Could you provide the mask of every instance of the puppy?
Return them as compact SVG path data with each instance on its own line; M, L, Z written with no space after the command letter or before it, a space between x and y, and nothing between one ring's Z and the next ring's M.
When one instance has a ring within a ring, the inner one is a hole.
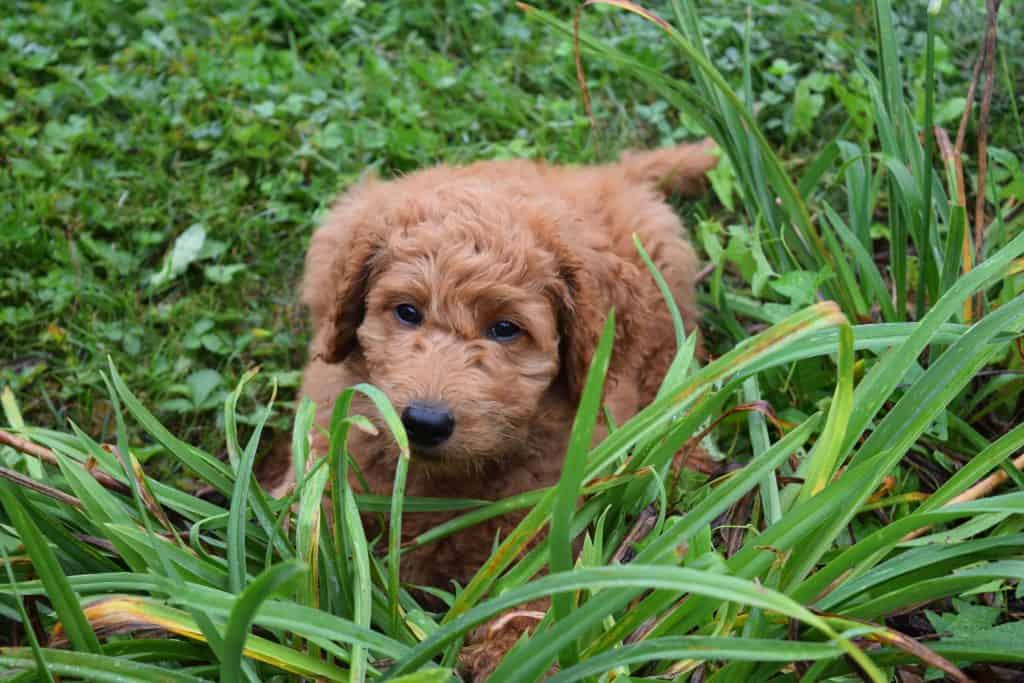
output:
M568 168L523 160L481 162L462 167L438 166L391 181L367 180L342 196L314 235L307 256L301 297L312 315L313 335L301 393L317 403L317 423L326 429L337 395L352 384L369 383L384 391L400 415L413 449L406 490L410 496L498 499L557 483L570 429L590 361L609 310L616 309L616 338L603 401L618 424L625 421L652 399L676 351L671 317L659 290L632 243L636 234L668 283L688 330L697 324L694 288L697 261L679 220L664 198L667 191L693 197L703 188L705 173L717 163L712 142L626 154L617 164ZM400 576L408 583L449 588L454 580L464 586L490 554L495 536L511 531L522 515L497 518L403 556ZM390 495L397 453L393 440L369 401L357 396L352 411L368 416L379 428L379 436L353 431L348 445L372 493ZM449 519L457 513L405 513L402 537L409 539ZM326 437L315 432L313 449L319 456L326 452ZM477 667L477 679L494 665L490 660Z

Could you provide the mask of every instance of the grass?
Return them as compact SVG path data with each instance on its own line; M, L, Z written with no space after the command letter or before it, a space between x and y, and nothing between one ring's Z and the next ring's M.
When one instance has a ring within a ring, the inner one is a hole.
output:
M0 178L13 190L0 210L5 267L0 302L4 416L18 447L0 449L0 548L8 580L0 589L3 679L166 680L448 680L466 632L503 609L551 595L553 610L499 667L492 681L533 680L560 661L559 681L696 677L720 680L889 680L896 674L988 677L1020 665L1023 478L1010 463L1024 448L1023 393L1024 138L1014 102L1021 89L1019 56L1009 50L1024 30L1002 7L984 178L977 165L977 116L971 117L962 177L924 130L941 125L954 138L986 17L978 2L936 8L822 2L797 13L769 3L703 8L682 0L653 7L668 25L607 5L584 9L579 40L594 119L583 111L573 61L573 7L503 8L439 3L401 12L382 2L220 3L212 9L179 3L22 3L0 21L0 52L11 69L0 85ZM702 295L712 361L700 368L685 338L658 400L592 450L587 448L610 341L607 336L590 372L563 478L555 488L498 503L406 499L399 476L391 500L358 495L347 486L345 433L362 422L341 399L331 426L332 450L288 502L270 501L252 479L258 456L284 437L302 454L310 424L309 404L292 405L306 334L293 298L304 242L325 202L370 166L387 175L438 162L513 154L576 162L608 158L623 146L664 144L706 132L718 139L725 157L708 200L684 207L697 244L714 267ZM424 613L397 578L401 512L456 506L466 512L431 539L517 505L531 511L444 613ZM701 434L715 456L746 465L712 481L679 470L674 456L689 439ZM365 538L358 510L391 512L386 539ZM222 494L223 506L182 492L201 485ZM987 203L976 244L974 198L982 190ZM547 528L551 532L513 568L510 560ZM1006 484L981 495L975 483L999 474ZM320 524L325 491L338 524ZM626 565L612 562L626 544L634 557ZM652 528L639 541L627 540L643 521ZM174 637L135 638L149 628Z

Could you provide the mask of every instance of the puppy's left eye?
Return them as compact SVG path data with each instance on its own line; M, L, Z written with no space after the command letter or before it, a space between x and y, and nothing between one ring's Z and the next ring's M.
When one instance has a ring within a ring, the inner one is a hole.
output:
M395 307L394 312L396 317L404 324L412 326L419 326L423 321L423 314L414 305L403 303Z
M514 323L506 320L502 320L491 326L487 331L487 336L496 341L503 342L512 341L521 335L522 329Z

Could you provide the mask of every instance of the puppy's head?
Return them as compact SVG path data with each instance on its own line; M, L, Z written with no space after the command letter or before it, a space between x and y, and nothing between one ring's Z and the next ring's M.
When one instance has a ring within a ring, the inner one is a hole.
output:
M512 459L523 452L532 424L552 395L563 401L577 401L601 325L594 284L580 262L559 237L560 228L574 217L566 207L541 206L506 190L463 184L384 203L371 211L350 212L340 230L315 238L308 261L304 298L313 312L315 331L312 353L328 363L349 362L367 381L385 392L402 418L417 462L441 470L473 469L490 462Z

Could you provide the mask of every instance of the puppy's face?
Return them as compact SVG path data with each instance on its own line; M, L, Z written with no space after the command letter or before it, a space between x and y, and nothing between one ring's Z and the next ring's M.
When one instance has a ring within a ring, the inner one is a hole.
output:
M355 334L368 382L383 390L402 417L417 464L442 470L473 469L486 463L514 458L523 448L532 423L544 396L559 376L564 333L559 297L566 295L558 258L511 214L483 218L480 211L455 211L441 218L434 216L391 233L374 256L373 272L366 279L363 315Z

